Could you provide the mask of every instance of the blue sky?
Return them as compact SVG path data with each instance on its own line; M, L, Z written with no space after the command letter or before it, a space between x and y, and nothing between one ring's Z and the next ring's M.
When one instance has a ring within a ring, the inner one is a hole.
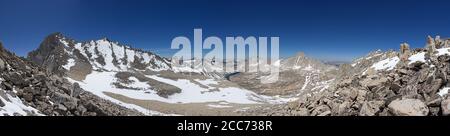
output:
M426 35L440 35L445 37L450 35L450 19L448 6L450 2L443 0L320 0L283 0L263 1L250 0L246 1L238 0L225 0L221 1L201 0L191 1L179 0L56 0L0 0L0 39L8 49L22 56L36 48L49 33L60 32L68 36L81 41L99 39L105 37L138 48L154 51L165 56L175 51L169 51L171 40L175 37L183 35L192 37L194 28L203 28L203 36L217 36L223 39L227 36L280 36L280 55L284 57L293 55L297 52L303 51L308 55L319 59L334 60L350 60L376 49L398 49L400 43L406 41L414 47L423 47Z

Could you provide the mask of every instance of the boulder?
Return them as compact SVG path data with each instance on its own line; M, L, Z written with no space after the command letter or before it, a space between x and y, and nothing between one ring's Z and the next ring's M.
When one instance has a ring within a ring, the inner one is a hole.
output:
M295 110L292 112L293 116L308 116L309 114L309 113L308 109L304 108L300 108L296 110Z
M425 103L420 100L416 99L401 99L403 100L398 99L393 101L388 105L388 107L393 114L397 116L427 116L429 112L429 110Z
M0 98L0 107L6 106L5 105L5 104ZM0 97L1 97L1 96L0 95Z
M384 105L385 104L384 101L370 101L368 102L364 102L364 104L363 104L359 113L359 116L375 116L381 109Z
M80 116L84 115L85 112L87 112L87 110L83 105L79 105L77 108L77 112L78 111Z
M331 115L331 111L327 110L329 111L326 111L316 116L327 116Z
M445 99L447 100L443 100L441 103L442 115L446 116L450 116L450 99Z
M13 87L10 83L6 82L2 82L3 86L4 84L5 90L12 90L13 88Z
M324 105L321 105L317 107L311 112L311 116L318 116L326 112L330 111L330 108L328 106Z
M60 104L59 103L56 107L57 110L66 111L68 110L64 105Z
M364 86L368 87L369 89L373 89L375 87L380 86L384 83L385 83L389 80L385 77L371 77L373 78L368 78L361 81L361 85Z
M29 102L33 101L33 94L31 93L24 93L23 96L24 100Z
M83 93L83 90L78 83L74 83L73 86L73 91L71 96L74 97L78 97L81 93L82 91Z
M6 64L0 57L0 71L4 71L6 68Z

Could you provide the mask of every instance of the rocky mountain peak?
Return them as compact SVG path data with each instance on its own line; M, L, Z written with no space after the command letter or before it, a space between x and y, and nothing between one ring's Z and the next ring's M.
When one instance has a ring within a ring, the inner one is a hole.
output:
M139 112L121 107L109 101L100 98L82 89L76 84L73 85L65 79L61 77L48 72L33 63L18 57L5 49L3 47L0 42L0 115L14 116L31 115L67 116L75 116L112 115L141 115Z
M153 53L131 48L131 47L119 44L118 42L113 42L107 38L104 38L96 41L92 40L88 42L78 42L59 33L55 33L50 35L43 41L38 49L29 53L28 58L34 62L41 65L45 65L48 72L55 73L61 76L69 76L77 80L83 80L85 76L89 74L93 71L117 71L140 70L150 70L152 71L167 70L171 68L167 60Z

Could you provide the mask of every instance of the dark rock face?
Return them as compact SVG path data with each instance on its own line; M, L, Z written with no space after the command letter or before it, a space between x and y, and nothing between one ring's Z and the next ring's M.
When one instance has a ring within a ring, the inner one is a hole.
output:
M50 35L40 44L40 46L37 50L33 51L28 54L28 58L32 61L40 65L45 66L45 70L49 73L51 73L55 74L59 76L66 76L66 72L64 68L62 66L66 64L69 56L64 51L64 45L60 42L60 38L63 37L61 33L55 33ZM73 42L68 43L73 46ZM68 41L72 41L74 40L70 40Z
M121 107L109 101L104 100L94 95L79 88L79 85L73 85L65 79L60 77L61 73L49 74L55 70L57 63L50 66L46 69L43 69L31 62L22 59L7 51L0 45L0 66L1 71L0 76L2 79L0 93L7 93L20 98L23 103L40 111L41 114L53 116L71 116L75 115L79 116L98 115L122 116L127 115L142 115L139 112ZM42 56L40 52L34 52L37 54L34 59L34 60L43 62L49 56ZM0 102L0 107L4 106L4 102ZM46 48L41 51L45 53ZM5 98L4 96L0 96L0 97ZM54 47L48 47L49 49ZM4 68L1 68L2 64Z

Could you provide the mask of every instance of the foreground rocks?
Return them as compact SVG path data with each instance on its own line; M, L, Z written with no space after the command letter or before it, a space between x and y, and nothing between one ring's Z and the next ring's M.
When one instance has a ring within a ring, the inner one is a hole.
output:
M450 99L448 99L443 101L442 101L441 105L442 111L442 115L447 116L449 116L450 114Z
M401 58L395 67L390 70L383 70L368 72L371 65L369 64L365 72L341 76L329 89L324 92L311 95L290 104L284 105L278 105L271 108L262 108L247 112L255 115L259 114L277 116L319 116L323 115L332 116L433 116L450 115L450 99L447 94L441 96L437 93L444 87L450 87L449 81L450 69L450 56L446 54L437 55L437 49L443 48L448 46L438 38L428 38L426 49L420 49L410 50L408 44L401 44L401 51L397 57ZM410 62L409 58L410 54L415 54L425 52L425 61ZM377 56L389 56L392 52L385 53ZM355 66L353 66L360 69L363 67ZM277 109L275 112L269 109Z
M402 100L395 100L391 102L388 106L390 110L394 115L401 116L424 116L428 115L429 111L428 107L420 100L416 99L404 99Z

